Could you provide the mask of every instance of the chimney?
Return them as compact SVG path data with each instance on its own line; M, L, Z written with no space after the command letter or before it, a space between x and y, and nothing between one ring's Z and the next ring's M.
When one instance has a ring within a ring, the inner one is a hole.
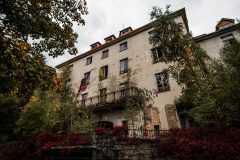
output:
M110 42L116 39L115 35L114 34L107 37L103 40L105 40L105 44L106 43Z
M217 23L216 27L216 31L219 30L227 28L233 25L234 25L235 20L233 19L226 18L223 18Z
M93 49L94 49L102 45L101 44L100 42L95 42L97 43L94 43L90 45L92 50Z
M125 35L131 32L132 30L132 28L130 27L128 27L120 31L119 36L120 37Z

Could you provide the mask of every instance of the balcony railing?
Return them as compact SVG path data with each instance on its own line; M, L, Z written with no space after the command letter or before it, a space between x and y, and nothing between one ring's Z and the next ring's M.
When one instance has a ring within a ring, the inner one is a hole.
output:
M121 101L123 101L132 96L135 95L136 91L135 89L122 89L122 90L111 92L104 95L99 95L87 98L79 101L79 103L80 107L97 106L99 106L109 104L115 103Z

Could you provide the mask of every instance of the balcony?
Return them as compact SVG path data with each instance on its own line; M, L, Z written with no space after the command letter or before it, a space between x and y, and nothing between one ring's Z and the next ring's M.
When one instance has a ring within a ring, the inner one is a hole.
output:
M131 96L135 95L136 91L135 89L123 89L121 90L112 92L104 94L105 95L99 95L87 98L79 101L79 105L81 108L88 107L93 107L94 109L94 111L101 111L104 109L119 109L123 108L123 104L127 98L131 97Z

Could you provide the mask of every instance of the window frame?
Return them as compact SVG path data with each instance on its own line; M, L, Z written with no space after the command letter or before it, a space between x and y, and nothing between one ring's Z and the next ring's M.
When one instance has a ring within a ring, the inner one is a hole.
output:
M85 94L81 94L81 107L86 107L86 105L88 93L83 93Z
M128 42L126 41L122 43L120 43L120 52L121 52L128 49ZM125 47L122 47L123 46Z
M108 49L103 51L102 50L102 55L101 59L105 59L105 58L109 57L109 50ZM105 55L104 57L104 54L107 54L107 56Z
M232 44L232 41L236 40L235 39L234 34L232 33L228 33L228 34L221 36L220 39L221 39L223 43L228 43Z
M160 47L155 47L157 48L153 48L151 49L152 61L153 64L160 62L163 58L163 53L161 51Z
M129 68L128 58L123 58L125 59L120 60L120 74L123 74L128 72ZM122 65L123 66L123 70L122 67ZM126 63L123 62L128 62ZM123 65L121 64L123 63ZM126 67L125 68L125 66L126 66Z
M82 79L85 79L85 84L88 85L90 81L90 77L91 73L90 75L91 72L88 72L84 73L84 78ZM87 75L88 75L88 76L87 77Z
M88 65L92 64L92 56L91 56L87 58L86 59L86 65Z
M100 89L99 90L99 102L102 103L106 102L107 96L107 88L102 88Z
M108 69L108 65L104 65L106 66L102 66L99 70L99 79L100 81L104 80L108 78L108 74L109 70ZM104 73L103 71L103 76L101 77L100 73L103 68Z
M120 98L123 99L127 98L129 95L129 93L128 82L123 82L125 83L120 83L119 87L120 91Z
M162 72L158 72L160 73L156 73L155 75L157 86L158 93L169 91L170 91L170 88L169 77L168 73Z

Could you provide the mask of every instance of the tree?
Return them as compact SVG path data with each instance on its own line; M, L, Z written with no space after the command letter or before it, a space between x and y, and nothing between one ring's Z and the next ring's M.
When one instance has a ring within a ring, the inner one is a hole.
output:
M67 52L71 54L76 54L77 50L74 45L77 39L77 34L72 30L73 22L77 22L79 24L84 24L84 21L81 17L82 14L87 14L86 7L86 2L83 0L69 0L63 1L43 0L39 1L33 0L2 0L0 3L0 51L1 49L0 60L1 63L0 68L1 73L0 78L1 83L0 88L0 93L10 93L14 92L17 96L21 98L22 105L26 104L32 94L34 89L40 86L46 86L51 78L55 73L54 69L45 64L45 59L42 52L45 52L51 56L56 57Z
M55 69L46 65L44 54L47 54L51 56L56 57L65 53L76 54L78 49L74 46L78 35L72 30L73 22L80 24L84 24L84 21L81 16L87 13L86 3L85 0L66 0L62 1L48 0L1 0L0 3L0 94L8 101L10 97L14 102L14 106L18 106L15 112L16 118L12 119L11 124L14 124L19 115L20 107L24 107L28 103L36 88L48 89L54 82L56 75ZM6 110L3 110L6 106L3 99L0 103L0 113L4 114ZM5 123L5 119L1 119L0 121Z
M73 131L80 132L76 130L78 124L77 121L79 121L79 114L77 106L77 102L75 100L76 96L72 90L70 85L67 80L69 79L70 71L68 68L64 68L61 72L57 78L57 84L53 88L55 89L42 90L40 89L35 91L35 94L32 96L30 101L22 111L19 119L17 123L18 125L18 131L23 135L30 135L33 133L43 131L51 133L62 133L67 134Z
M163 13L161 9L154 7L150 17L154 20L154 26L153 35L150 39L150 42L156 47L160 47L163 54L162 62L167 63L169 66L168 70L173 76L181 87L183 93L176 102L178 110L187 110L190 116L198 123L203 126L208 125L218 126L222 124L234 126L239 126L239 114L239 92L239 73L236 72L239 70L239 43L237 42L233 45L227 44L222 51L222 60L213 60L209 58L204 50L199 45L195 43L191 34L184 33L182 24L175 22L173 17L170 13L168 5L166 12Z

